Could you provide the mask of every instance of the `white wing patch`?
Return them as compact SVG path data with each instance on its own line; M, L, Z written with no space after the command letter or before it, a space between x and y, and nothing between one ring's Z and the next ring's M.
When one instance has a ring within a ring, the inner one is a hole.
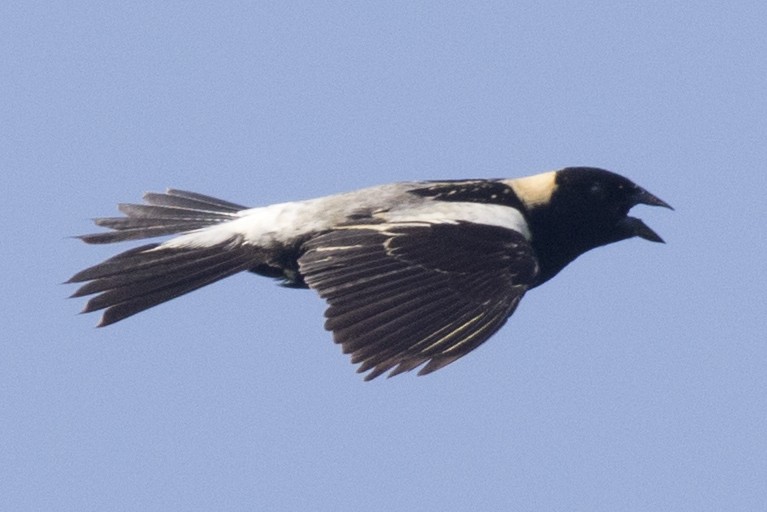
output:
M429 201L420 206L403 210L394 210L380 213L376 216L388 222L397 223L452 224L463 222L500 227L516 231L529 240L531 236L527 223L522 215L517 209L500 205L466 202L455 202Z

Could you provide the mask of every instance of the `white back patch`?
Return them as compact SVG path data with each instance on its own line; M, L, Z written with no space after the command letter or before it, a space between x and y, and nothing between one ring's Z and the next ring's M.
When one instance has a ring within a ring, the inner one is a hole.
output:
M303 229L312 228L311 224L302 215L310 201L273 204L268 206L252 208L240 211L234 219L214 225L182 234L163 243L158 249L165 248L210 247L238 237L245 243L260 246L268 247L276 243L288 240L300 234Z

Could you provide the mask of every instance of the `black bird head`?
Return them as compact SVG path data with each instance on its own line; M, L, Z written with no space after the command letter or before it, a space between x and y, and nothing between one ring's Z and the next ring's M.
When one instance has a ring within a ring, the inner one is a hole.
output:
M528 210L533 236L532 242L540 261L540 284L551 278L569 263L585 252L594 248L634 237L638 237L655 242L663 242L662 238L640 219L628 215L630 209L639 204L673 208L668 204L626 178L604 169L581 167L564 168L554 173L549 194L545 201L535 204Z

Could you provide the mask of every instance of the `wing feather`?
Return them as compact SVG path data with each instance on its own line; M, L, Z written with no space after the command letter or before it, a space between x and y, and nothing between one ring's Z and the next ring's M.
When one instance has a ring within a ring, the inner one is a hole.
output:
M452 223L422 223L349 226L320 235L306 242L299 266L306 283L328 301L326 328L334 332L334 338L359 366L358 372L367 372L366 381L387 372L392 376L424 365L419 374L432 372L458 359L484 342L504 324L537 274L537 265L529 243L522 234L512 229L464 222Z

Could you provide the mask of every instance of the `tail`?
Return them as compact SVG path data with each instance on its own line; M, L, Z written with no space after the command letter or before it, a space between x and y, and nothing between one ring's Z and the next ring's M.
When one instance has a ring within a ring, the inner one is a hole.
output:
M192 192L169 189L164 193L146 193L143 198L147 204L119 204L118 209L128 217L94 218L95 225L109 228L115 231L84 235L77 237L88 243L98 244L149 238L199 229L234 219L239 211L246 209L247 207Z
M215 244L202 246L165 246L159 243L148 244L124 252L75 274L67 283L84 283L71 297L80 297L96 294L85 306L82 313L105 309L99 326L109 325L147 309L239 272L251 268L259 262L258 248L242 243L241 236L234 234L225 239L217 240ZM171 189L164 193L147 193L144 197L146 204L121 204L118 209L127 216L94 219L95 224L113 230L108 232L78 236L87 243L100 244L143 239L204 229L239 218L236 214L247 207L195 193Z

